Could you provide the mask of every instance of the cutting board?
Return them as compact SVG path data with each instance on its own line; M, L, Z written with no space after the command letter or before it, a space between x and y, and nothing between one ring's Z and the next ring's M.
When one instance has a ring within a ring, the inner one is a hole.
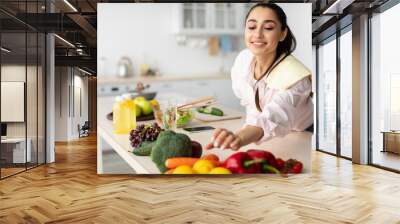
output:
M228 120L239 119L243 117L243 113L233 110L228 109L223 107L217 106L217 108L220 108L224 113L224 115L222 116L218 116L200 113L196 111L195 114L195 119L199 120L203 122L208 122L221 121Z

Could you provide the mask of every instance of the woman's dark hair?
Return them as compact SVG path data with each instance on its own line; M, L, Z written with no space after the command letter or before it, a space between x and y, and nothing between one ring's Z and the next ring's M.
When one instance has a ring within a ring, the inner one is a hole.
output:
M282 31L287 29L287 33L285 38L283 41L279 42L277 48L277 52L274 61L271 66L270 66L262 77L263 77L274 69L285 57L289 55L295 50L296 46L296 40L287 23L287 18L285 12L277 5L273 3L259 3L250 8L250 9L246 16L245 21L246 22L251 12L256 8L260 7L264 8L268 8L274 11L278 19L282 26L281 27ZM255 101L256 107L258 111L262 112L262 109L260 105L259 94L258 87L255 94ZM280 61L276 61L280 58ZM279 57L282 56L284 57Z
M285 13L282 9L282 8L277 5L273 3L257 3L257 4L251 7L246 16L245 21L246 22L251 12L256 8L260 7L264 8L268 8L274 11L277 16L278 19L282 26L282 32L286 27L287 31L287 35L283 41L278 43L276 56L277 58L283 54L288 55L292 53L295 50L296 46L296 40L288 25L287 24L287 18Z

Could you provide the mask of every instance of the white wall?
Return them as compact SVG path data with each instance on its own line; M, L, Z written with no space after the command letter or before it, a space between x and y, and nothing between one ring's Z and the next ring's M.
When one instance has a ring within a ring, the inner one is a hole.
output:
M81 76L82 72L81 74L78 70L75 70L74 81L74 96L72 96L74 99L74 103L75 105L73 109L76 112L72 114L73 119L72 120L72 130L71 130L73 138L77 138L79 137L78 128L77 130L78 123L81 127L83 125L85 121L88 121L88 80L87 76Z
M68 67L56 67L55 96L55 124L56 126L55 141L67 141L78 138L78 130L77 128L78 124L83 125L88 119L88 78L83 76L79 70ZM82 105L82 114L80 114L77 105ZM81 89L81 97L78 97L78 90Z
M281 3L277 5L282 6L282 9L286 12L288 24L294 35L297 41L297 45L296 49L293 54L295 56L298 58L311 70L313 65L312 60L312 13L311 9L312 5L311 3Z
M11 81L26 82L25 77L26 79L26 71L29 75L36 74L36 67L32 66L12 65L1 65L1 81ZM27 113L28 125L28 137L32 132L34 130L36 130L36 123L37 117L36 113L36 87L35 89L29 88L27 95L27 105L32 107L31 109L27 109ZM26 122L7 122L7 133L8 137L25 137L25 130ZM32 85L32 84L36 86L36 81L30 80L31 77L28 77L29 84ZM6 110L9 108L1 108L1 110ZM33 105L30 105L33 102L35 102ZM34 110L32 110L34 105Z
M317 50L315 45L313 45L312 48L312 68L311 66L312 72L312 90L313 94L314 112L314 133L312 137L312 149L316 149L316 130L317 124L316 115L317 113L316 109L316 104L317 98L316 100L317 95L316 86L316 75L317 67L316 69L317 63L316 58Z
M222 65L224 71L228 73L238 52L233 52L225 57L221 56L208 56L208 48L192 48L185 46L180 46L176 43L174 34L172 32L173 22L173 4L163 4L141 3L130 4L122 3L98 3L98 23L97 27L98 55L98 76L109 75L115 75L117 70L117 64L119 59L124 56L130 57L134 65L134 73L138 76L140 64L145 63L156 66L164 76L207 76L220 74ZM297 39L297 48L294 54L306 65L311 68L312 64L311 55L311 3L292 4L279 4L285 11L288 17L288 23ZM244 46L243 41L243 37L238 37L241 46Z
M69 92L68 88L70 82L69 71L67 67L56 67L55 70L55 141L68 141L68 136L69 104L69 97L68 92Z
M80 116L80 121L82 124L86 121L88 121L88 104L89 106L88 97L89 93L88 86L88 77L86 76L76 75L75 78L75 85L81 88L82 94L81 100L83 101L81 102L82 108L82 116Z

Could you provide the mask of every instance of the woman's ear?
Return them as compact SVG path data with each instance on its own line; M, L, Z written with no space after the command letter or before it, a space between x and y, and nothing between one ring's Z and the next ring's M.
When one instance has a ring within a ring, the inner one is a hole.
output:
M285 40L288 30L286 27L285 29L282 33L281 31L281 36L279 41L281 42Z

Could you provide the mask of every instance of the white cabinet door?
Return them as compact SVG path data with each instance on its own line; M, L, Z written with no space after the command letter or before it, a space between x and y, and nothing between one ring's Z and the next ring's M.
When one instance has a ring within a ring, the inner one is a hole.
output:
M183 3L183 12L182 10L183 16L182 25L184 29L191 30L191 29L196 30L203 30L207 28L207 12L208 12L206 3Z
M247 12L247 4L243 3L176 3L174 6L174 15L175 19L174 24L174 31L176 34L187 35L223 35L221 34L239 35L243 34L244 22L244 17Z
M214 3L212 9L212 28L213 32L217 33L226 34L241 34L243 28L241 25L240 20L244 20L243 13L244 8L244 4L226 3Z
M174 9L174 27L173 29L176 34L191 35L203 34L210 30L210 23L209 18L210 8L209 10L210 4L208 3L177 3L173 5Z

